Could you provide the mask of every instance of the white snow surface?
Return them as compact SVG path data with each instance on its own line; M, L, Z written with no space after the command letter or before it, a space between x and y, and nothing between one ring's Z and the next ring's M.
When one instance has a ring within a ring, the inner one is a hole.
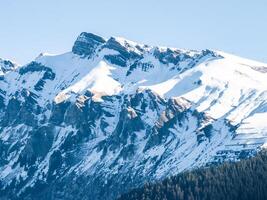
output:
M57 104L75 95L81 94L86 90L91 91L94 95L96 101L101 101L101 96L133 93L139 89L150 89L165 98L182 97L193 103L195 107L198 111L205 112L214 119L218 119L225 116L234 124L241 123L240 130L248 126L252 127L259 132L266 134L267 125L264 119L264 113L260 112L261 106L266 103L267 97L267 73L261 72L267 69L266 64L246 59L219 51L215 52L224 58L208 60L203 62L192 68L180 73L159 62L152 54L148 53L144 56L143 61L153 64L155 67L143 72L139 67L135 72L126 77L126 69L109 63L101 56L91 59L83 59L71 53L55 56L45 56L39 57L36 61L52 68L56 75L56 80L52 83L47 85L46 91L50 93L53 91L56 93L50 95ZM126 40L120 38L120 44ZM201 84L196 84L199 80ZM64 90L59 86L64 86Z

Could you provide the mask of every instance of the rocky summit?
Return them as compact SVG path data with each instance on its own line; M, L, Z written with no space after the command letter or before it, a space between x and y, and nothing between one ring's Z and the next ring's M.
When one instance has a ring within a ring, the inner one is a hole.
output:
M226 161L235 161L255 155L260 150L266 147L267 139L267 65L222 52L209 50L197 51L163 47L155 47L137 43L121 38L112 37L108 39L89 33L81 33L73 45L72 51L59 55L42 54L29 64L17 67L9 61L0 60L0 199L50 200L59 199L113 200L133 188L141 186L146 182L153 182L184 171L211 165L217 165Z
M17 65L8 60L4 60L0 58L0 78L3 77L4 74L15 69Z

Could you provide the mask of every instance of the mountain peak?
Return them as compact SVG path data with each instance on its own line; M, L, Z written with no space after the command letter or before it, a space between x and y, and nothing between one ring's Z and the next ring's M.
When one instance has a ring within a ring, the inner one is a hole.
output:
M75 54L86 56L89 56L93 54L98 46L106 42L103 38L94 34L85 32L82 32L78 37L74 44L73 49L72 47L72 52Z
M86 32L83 32L78 36L77 41L86 42L96 41L102 43L106 42L105 41L105 39L100 36L99 36L95 34Z

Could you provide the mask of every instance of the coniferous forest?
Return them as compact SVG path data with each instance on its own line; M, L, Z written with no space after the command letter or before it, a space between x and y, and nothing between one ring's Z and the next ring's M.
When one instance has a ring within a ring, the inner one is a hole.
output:
M153 183L147 184L143 187L132 191L121 196L118 200L180 200L178 199L187 200L242 200L267 200L267 151L261 151L257 156L235 163L226 163L219 166L214 166L207 168L200 169L190 172L186 172L164 180L158 183Z

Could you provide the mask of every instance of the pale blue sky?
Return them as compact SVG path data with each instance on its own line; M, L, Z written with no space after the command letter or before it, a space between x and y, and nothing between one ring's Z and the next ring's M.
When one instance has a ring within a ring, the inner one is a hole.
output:
M221 50L261 61L267 62L267 4L266 0L190 0L81 0L0 0L0 57L17 61L19 63L23 64L32 60L41 52L60 53L70 51L72 45L79 33L84 31L98 34L105 37L114 36L121 36L135 41L153 45L169 46L181 48L194 49L204 49L208 48Z

